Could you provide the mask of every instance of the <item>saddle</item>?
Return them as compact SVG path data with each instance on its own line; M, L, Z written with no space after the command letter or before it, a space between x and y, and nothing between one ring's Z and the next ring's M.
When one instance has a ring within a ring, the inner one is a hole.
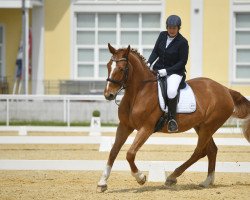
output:
M179 86L178 91L177 97L178 95L177 113L190 113L195 112L196 108L196 101L195 96L191 87L185 82L183 83L185 84L180 84L180 88ZM155 132L161 130L164 125L164 124L168 119L168 103L167 90L164 88L167 88L167 83L166 78L159 78L158 83L158 98L160 107L163 112L163 114L157 123L155 127Z

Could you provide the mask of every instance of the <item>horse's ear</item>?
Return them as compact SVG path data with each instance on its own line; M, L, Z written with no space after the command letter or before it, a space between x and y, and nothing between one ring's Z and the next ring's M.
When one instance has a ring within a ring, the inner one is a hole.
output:
M130 51L130 45L129 45L125 52L125 56L127 57Z
M111 54L114 54L116 51L116 49L109 44L111 43L108 43L108 47Z

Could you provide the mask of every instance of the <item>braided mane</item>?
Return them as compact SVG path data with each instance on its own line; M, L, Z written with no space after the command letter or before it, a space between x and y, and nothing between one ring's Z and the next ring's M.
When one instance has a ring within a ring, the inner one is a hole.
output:
M137 49L131 49L131 52L135 54L136 56L140 58L143 63L143 65L144 63L146 67L146 60L144 56L139 53Z
M138 57L141 62L144 68L145 67L147 69L149 69L147 66L145 57L139 53L137 49L132 48L130 51L132 53L136 56ZM121 48L123 49L119 49L118 51L123 51L127 49L125 48Z
M148 68L150 67L148 67L146 62L147 62L144 56L139 53L137 49L133 49L132 47L131 52L132 53L136 56L138 57L141 62L143 67L151 73L153 74L155 73Z

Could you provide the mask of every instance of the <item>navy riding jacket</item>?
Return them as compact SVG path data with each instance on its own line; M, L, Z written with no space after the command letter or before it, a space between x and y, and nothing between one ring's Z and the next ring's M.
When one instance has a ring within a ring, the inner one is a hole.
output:
M188 42L179 32L177 35L174 39L168 46L166 49L166 45L167 39L168 34L167 31L162 31L159 36L157 40L153 50L148 60L150 64L150 65L158 58L159 58L154 65L154 70L165 69L167 70L168 75L174 74L178 74L182 76L185 76L186 69L185 68L186 62L187 64L189 48Z

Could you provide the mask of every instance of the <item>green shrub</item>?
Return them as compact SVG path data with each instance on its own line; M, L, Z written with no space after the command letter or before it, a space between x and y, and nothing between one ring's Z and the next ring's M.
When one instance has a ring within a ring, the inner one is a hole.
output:
M96 110L95 110L92 112L92 116L95 117L100 117L100 111Z

